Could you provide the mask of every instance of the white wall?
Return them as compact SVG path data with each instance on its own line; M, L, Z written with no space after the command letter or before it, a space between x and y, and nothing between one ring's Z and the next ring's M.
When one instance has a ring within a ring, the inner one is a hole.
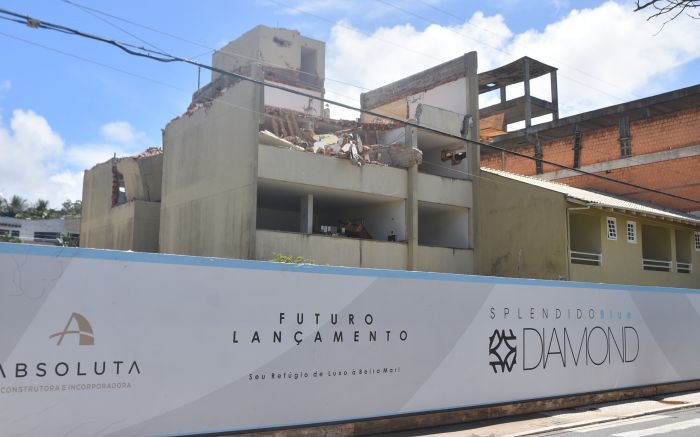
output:
M266 86L264 94L265 105L294 110L300 112L306 112L305 108L309 107L309 98ZM285 84L281 84L270 82L288 88L319 97L318 99L313 99L310 105L312 109L311 115L318 116L322 116L322 101L318 100L322 97L322 93Z
M466 115L466 78L460 78L460 79L440 85L434 88L411 96L407 98L409 109L409 118L415 118L415 112L418 104L424 104L433 106L463 115Z

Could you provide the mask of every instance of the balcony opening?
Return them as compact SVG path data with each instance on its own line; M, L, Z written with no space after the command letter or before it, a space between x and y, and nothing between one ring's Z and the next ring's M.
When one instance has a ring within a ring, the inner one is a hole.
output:
M670 272L672 269L672 258L670 229L651 225L642 225L642 232L643 269L653 271L666 271Z
M366 196L347 194L341 197L322 195L314 196L314 207L315 219L313 229L313 234L319 234L333 236L395 242L405 241L405 205L403 200L391 200Z
M570 245L570 262L573 264L581 264L585 265L598 266L602 265L601 234L601 228L600 219L598 216L583 214L570 214L570 229L569 233Z
M459 249L469 249L469 209L466 208L427 202L418 202L418 244L424 246L443 247Z
M258 184L257 207L257 229L338 237L354 238L396 242L405 241L405 200L383 196L314 187L298 184L260 179Z
M419 172L445 177L457 179L471 179L469 172L469 159L467 146L464 141L424 130L418 128L417 137L417 144L422 153L422 162L418 167Z
M676 262L676 272L681 273L692 273L692 253L693 231L677 230L675 232Z

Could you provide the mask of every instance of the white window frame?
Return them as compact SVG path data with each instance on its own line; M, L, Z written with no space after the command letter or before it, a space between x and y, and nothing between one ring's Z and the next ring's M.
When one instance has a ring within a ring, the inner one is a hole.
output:
M695 251L696 251L700 252L700 232L694 232L694 243Z
M618 234L617 221L615 217L607 217L606 222L606 229L607 239L613 241L618 239ZM612 229L611 226L611 222L612 224Z
M627 236L627 242L632 244L636 244L637 242L637 223L634 221L627 221L627 226L626 230ZM632 230L632 235L630 235L630 227ZM629 237L631 236L632 238Z

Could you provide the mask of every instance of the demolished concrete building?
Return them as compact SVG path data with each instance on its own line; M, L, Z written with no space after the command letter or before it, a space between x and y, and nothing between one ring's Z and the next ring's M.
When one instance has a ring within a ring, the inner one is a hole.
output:
M129 180L134 174L125 168L141 160L116 160L116 169L123 175L127 203L114 205L112 195L114 161L106 162L86 172L84 214L84 247L101 247L232 258L269 260L277 253L298 256L329 265L474 273L474 203L472 174L478 171L478 149L465 147L464 142L419 128L373 120L332 120L321 104L324 91L324 43L300 36L296 31L258 26L213 55L213 67L234 71L317 96L319 100L299 97L226 75L212 74L212 81L194 94L187 112L171 121L163 131L162 196L142 196ZM466 86L452 96L462 100L461 113L439 108L429 99L416 105L409 119L454 135L478 138L478 94L476 78L476 52L364 95L363 100L399 87L413 90L418 79L422 92L430 92L433 76L449 73ZM148 228L147 245L129 239L147 229L139 224L145 214L152 223L157 209L161 220Z
M82 217L80 227L81 231L81 247L157 252L160 217L161 184L163 156L161 148L151 148L138 156L119 158L115 157L86 171L83 180Z

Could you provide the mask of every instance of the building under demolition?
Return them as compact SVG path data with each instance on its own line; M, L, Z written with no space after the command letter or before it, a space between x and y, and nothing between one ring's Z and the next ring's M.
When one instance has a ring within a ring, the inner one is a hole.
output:
M243 259L269 260L280 254L328 265L557 279L696 286L700 251L700 221L682 214L670 216L655 208L651 213L642 205L611 200L539 186L503 174L481 173L479 147L464 140L494 141L509 136L506 125L522 121L531 130L533 117L549 114L558 119L556 69L526 57L497 69L477 75L477 55L473 52L361 95L362 115L358 120L333 120L324 104L324 44L289 30L258 26L213 55L213 67L263 80L269 87L214 72L210 83L195 92L186 113L172 120L163 130L163 147L134 157L112 159L85 172L81 246ZM597 210L605 207L620 224L630 214L650 214L650 218L629 219L639 224L639 246L628 246L630 256L640 256L639 275L618 275L616 266L631 271L616 259L620 245L605 244L606 216ZM549 74L552 98L548 101L530 96L529 79ZM500 102L479 110L479 94L500 90ZM523 81L526 95L507 100L506 87ZM667 277L647 265L649 260L660 261ZM581 208L592 211L571 214ZM581 263L581 256L593 258Z
M324 91L324 43L304 37L295 31L258 26L213 55L213 67L255 77L318 97L313 99L214 73L211 82L195 93L187 112L171 121L163 131L163 154L111 160L86 172L84 185L83 246L126 249L193 255L269 260L278 252L330 265L474 273L475 222L474 176L479 170L478 149L456 139L422 129L378 120L332 120L321 103ZM363 96L365 102L378 95L398 101L417 94L425 97L413 106L411 117L419 124L469 138L478 138L478 95L476 77L476 53L471 53ZM460 104L448 110L441 100L446 89Z

